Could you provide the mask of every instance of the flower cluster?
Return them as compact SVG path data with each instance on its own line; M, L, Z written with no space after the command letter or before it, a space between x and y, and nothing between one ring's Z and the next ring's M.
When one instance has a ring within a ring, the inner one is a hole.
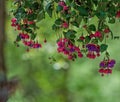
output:
M41 48L43 46L37 42L33 41L34 40L27 41L23 40L23 44L28 47L33 48Z
M26 33L27 34L23 33L19 33L19 37L22 39L29 39L31 37Z
M61 53L62 53L68 56L68 59L73 60L77 57L78 56L80 58L84 57L83 56L83 55L80 50L81 49L73 44L72 43L69 39L63 38L64 39L61 38L57 43L58 48L57 49L58 52ZM76 55L77 53L77 56Z
M14 27L16 28L14 29L21 30L20 26L17 22L17 19L16 18L12 18L11 21L11 26Z
M23 31L19 33L16 39L15 44L18 43L19 41L23 41L21 42L27 47L32 48L41 48L42 46L42 45L35 41L31 39L30 35L28 35L30 34L26 32L25 34ZM21 30L20 27L21 26L17 23L17 19L16 18L12 18L11 23L12 23L11 26L17 28L17 30ZM23 24L30 24L28 25L33 24L34 24L34 21L29 21L24 19L23 22ZM17 45L18 45L19 44L17 44ZM27 49L28 49L29 48L27 48Z
M109 59L105 60L104 58L104 60L100 62L99 67L100 65L99 73L103 74L101 75L107 74L111 74L112 72L112 70L115 64L116 63L114 59Z
M100 56L100 46L95 44L89 43L91 44L87 44L86 47L88 51L87 56L87 57L91 59L95 59L96 57Z
M116 19L120 19L120 3L119 3L114 0L109 1L109 0L105 2L101 0L91 2L90 0L85 0L87 1L83 3L78 0L50 0L50 2L47 2L43 0L24 0L19 0L14 2L15 8L14 7L12 11L14 18L10 21L12 22L11 26L15 28L19 32L17 36L16 42L17 44L20 40L27 48L41 48L42 46L37 40L36 42L36 37L37 33L35 31L40 27L37 27L36 23L44 19L46 15L46 13L52 18L54 13L55 18L56 18L52 27L52 29L56 32L59 39L57 43L58 48L57 49L58 53L62 53L65 55L71 60L75 60L77 57L82 58L84 53L89 59L94 59L100 56L103 52L107 51L108 46L106 37L107 38L108 38L110 34L112 39L114 37L112 31L109 26L109 24L114 24L116 20ZM107 58L100 63L100 67L99 71L102 75L110 73L112 73L112 68L114 67L115 61L116 60L111 60ZM44 43L48 42L47 41L46 38L45 36ZM96 21L98 22L94 22L94 18ZM84 31L87 34L83 34ZM101 6L102 4L102 8L101 10ZM78 28L79 30L76 29Z

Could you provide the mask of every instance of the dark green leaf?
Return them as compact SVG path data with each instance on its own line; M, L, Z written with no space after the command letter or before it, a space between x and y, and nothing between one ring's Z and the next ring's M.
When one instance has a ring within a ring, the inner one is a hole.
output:
M17 42L21 41L21 37L18 35L16 39Z
M31 39L34 40L35 39L37 34L31 34Z
M101 44L100 47L100 51L103 52L107 50L108 46L109 45L103 44Z
M88 12L84 7L80 6L78 6L77 9L78 10L80 15L83 16L88 16Z
M85 42L86 44L90 42L91 39L90 36L86 36L85 38Z
M71 22L71 24L79 28L79 24L75 21Z
M63 7L59 5L56 7L56 11L57 13L63 10Z
M96 26L94 24L90 24L92 25L89 25L89 29L92 31L96 31Z
M56 30L55 31L59 29L59 27L54 24L53 23L52 30Z
M59 17L55 22L56 25L61 25L63 22Z
M76 37L75 34L78 33L74 30L68 30L67 32L63 32L63 33L66 38L73 39Z

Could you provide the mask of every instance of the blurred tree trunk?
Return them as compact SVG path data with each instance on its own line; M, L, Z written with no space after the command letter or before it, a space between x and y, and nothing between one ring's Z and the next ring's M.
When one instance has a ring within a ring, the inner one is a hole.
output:
M0 0L0 102L7 102L8 97L8 93L6 85L7 81L6 74L6 69L4 61L4 48L5 34L5 0Z

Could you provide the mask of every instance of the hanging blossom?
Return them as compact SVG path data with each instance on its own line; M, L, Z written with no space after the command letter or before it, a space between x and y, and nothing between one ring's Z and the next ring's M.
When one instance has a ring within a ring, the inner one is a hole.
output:
M71 41L70 40L65 38L61 38L57 43L58 48L57 49L58 52L61 53L62 53L67 56L69 60L73 60L78 56L80 58L84 57L83 56L83 54L81 52L80 48L71 43Z
M87 53L87 57L91 59L95 59L95 58L100 56L100 46L99 45L90 43L91 44L87 44L86 47L88 51Z
M100 66L99 73L101 73L102 77L104 74L111 74L112 72L112 70L114 66L116 63L117 62L113 59L111 59L105 60L104 58L103 62L102 60L99 65Z

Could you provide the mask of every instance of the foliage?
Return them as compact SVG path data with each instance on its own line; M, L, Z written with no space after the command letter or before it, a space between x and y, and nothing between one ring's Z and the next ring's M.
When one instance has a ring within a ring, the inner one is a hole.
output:
M77 58L81 58L84 56L86 56L91 59L95 59L95 58L100 56L102 54L101 53L105 52L105 56L104 59L103 59L107 67L104 67L104 69L110 69L111 71L104 72L98 71L103 74L108 74L112 72L112 71L111 67L107 66L111 60L109 57L109 54L107 50L108 46L106 42L110 35L111 33L111 38L113 38L113 33L108 24L114 24L116 20L120 20L120 4L119 0L97 0L99 1L93 0L80 0L82 1L76 0L64 0L66 1L60 0L50 0L49 2L46 0L35 0L33 1L29 0L19 0L14 2L14 5L17 7L12 10L14 17L11 21L12 22L12 26L19 31L19 33L16 38L15 43L19 47L18 42L22 41L21 42L27 47L27 52L31 48L40 48L43 46L37 41L36 36L36 30L40 27L37 27L36 23L41 21L41 20L45 19L45 13L46 13L52 18L54 14L56 18L53 25L51 25L52 29L56 31L58 37L57 41L58 49L57 49L59 53L62 53L67 56L69 60L73 60L73 61ZM97 18L97 23L93 22L90 21L95 18L96 16ZM76 29L81 29L81 32L77 32ZM45 41L46 43L46 37L45 39L44 43Z

